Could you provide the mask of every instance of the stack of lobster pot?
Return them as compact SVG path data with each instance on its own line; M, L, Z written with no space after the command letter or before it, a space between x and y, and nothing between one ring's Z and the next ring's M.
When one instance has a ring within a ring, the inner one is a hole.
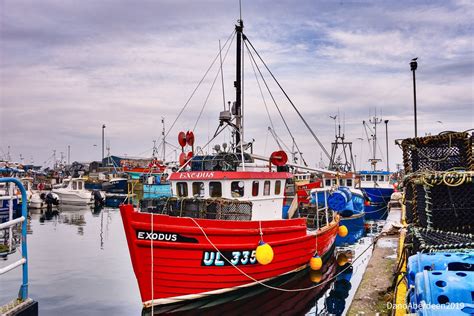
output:
M474 163L472 145L472 135L465 132L456 133L451 132L433 136L422 137L403 140L401 144L405 169L404 188L405 219L408 225L407 233L405 241L404 254L408 257L407 272L408 283L410 287L408 295L412 308L411 312L423 313L423 304L439 304L450 310L452 303L472 303L471 293L474 293L474 235Z

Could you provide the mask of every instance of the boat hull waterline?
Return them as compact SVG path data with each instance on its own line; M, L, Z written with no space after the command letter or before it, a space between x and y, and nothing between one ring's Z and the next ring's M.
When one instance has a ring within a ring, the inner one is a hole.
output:
M335 218L330 224L317 231L307 231L306 220L302 218L286 220L252 221L213 220L170 216L166 215L137 212L132 205L121 205L120 209L124 226L133 267L138 283L143 304L147 307L200 298L211 295L223 293L256 284L279 276L305 268L315 252L317 243L318 254L322 257L333 248L339 225L339 216ZM255 258L255 250L260 240L260 224L263 235L263 240L272 246L274 254L273 261L267 265L260 265ZM223 258L221 254L236 265L232 265ZM153 271L153 282L151 277Z

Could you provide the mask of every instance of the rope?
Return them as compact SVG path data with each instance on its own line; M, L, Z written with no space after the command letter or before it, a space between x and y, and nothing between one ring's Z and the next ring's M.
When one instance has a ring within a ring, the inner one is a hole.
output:
M305 166L308 166L301 153L301 151L298 146L292 133L274 97L270 90L270 89L266 81L251 52L245 40L243 44L247 47L249 55L251 58L251 64L253 60L253 62L258 71L260 75L275 106L287 130L296 148L300 154L300 156Z
M209 91L207 95L204 103L201 109L197 119L192 130L194 132L203 112L204 109L207 104L209 98L217 79L218 78L220 73L222 73L222 63L225 62L227 56L230 48L232 44L234 36L233 38L232 36L232 40L228 46L223 60L221 60L221 67L218 71L213 81ZM225 107L225 102L224 105Z
M250 63L252 67L255 77L260 93L263 102L266 110L267 115L269 119L270 124L273 130L275 129L274 126L266 101L262 91L260 83L258 79L257 72L256 74L254 63L251 61L253 61L250 50L247 50L247 52L250 58L249 58L251 62Z
M285 90L282 87L271 71L258 52L248 38L249 37L245 37L246 41L249 43L253 50L259 58L267 70L287 99L297 113L300 118L308 129L323 151L328 158L330 159L330 155L329 154L319 139L315 134L302 115L289 97Z
M272 286L264 283L254 278L235 265L221 253L219 249L215 245L209 238L203 228L198 224L194 218L186 217L192 220L195 224L201 231L206 239L209 243L221 256L223 258L232 266L243 275L254 282L260 285L270 289L285 292L299 292L312 290L320 286L333 281L341 274L353 265L353 263L357 261L366 251L378 241L378 238L374 238L374 241L357 257L349 264L337 274L331 278L320 283L316 285L304 288L294 289L286 289ZM317 233L314 238L318 238Z
M154 253L153 240L151 240L150 245L151 243L150 249L151 247L151 292L152 302L154 299ZM154 217L153 213L150 213L151 219L151 233L153 237L154 223ZM151 309L151 315L154 315L154 304L152 304Z
M210 71L214 64L217 60L219 58L220 52L219 52L214 59L211 64L206 71L204 75L200 80L188 99L177 116L172 124L168 130L168 131L165 136L165 138L167 137L176 123L177 121L188 105L190 101L206 77L209 71ZM228 38L224 44L224 48L227 45L228 41L232 38L235 33L235 29Z

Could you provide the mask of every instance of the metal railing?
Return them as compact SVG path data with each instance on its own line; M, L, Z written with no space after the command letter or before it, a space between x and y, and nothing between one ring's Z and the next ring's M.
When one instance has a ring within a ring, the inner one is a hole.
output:
M5 229L9 229L9 249L12 250L13 226L22 223L21 234L21 248L22 258L5 267L0 268L0 275L4 274L22 265L22 284L19 293L19 299L23 301L28 298L28 266L27 243L27 220L26 222L27 214L27 196L26 191L21 181L15 178L0 178L0 183L10 183L9 187L8 196L2 197L2 200L9 200L9 221L0 224L0 230ZM21 198L22 204L21 208L22 214L20 218L13 219L13 200L18 197L14 196L13 184L15 184L19 189L21 193Z

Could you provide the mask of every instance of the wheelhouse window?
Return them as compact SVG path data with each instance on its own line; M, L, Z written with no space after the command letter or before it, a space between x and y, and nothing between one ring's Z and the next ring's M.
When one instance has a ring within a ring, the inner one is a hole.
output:
M83 183L82 182L78 182L78 190L82 190L83 188Z
M341 186L345 186L345 182L344 179L339 179L339 185Z
M235 181L231 182L231 196L235 198L236 197L243 197L244 195L244 181Z
M204 183L202 182L193 182L192 185L192 193L194 197L204 197Z
M365 180L367 181L371 181L372 179L371 175L366 175Z
M177 188L177 193L178 197L187 197L188 195L188 187L186 182L178 182L176 186Z
M347 184L348 187L352 187L353 183L352 179L348 179L346 180Z
M73 190L77 190L77 183L78 182L74 181L72 183L72 188Z
M385 181L385 179L384 175L379 175L379 181Z
M259 192L259 181L253 181L252 186L252 196L258 196Z
M331 185L331 180L330 179L326 179L325 181L325 185L326 187L330 187Z
M335 186L337 185L337 179L332 179L332 185Z
M279 195L281 191L281 182L282 181L278 180L275 183L275 190L274 188L275 195Z
M268 180L264 182L264 190L263 195L266 196L270 195L270 180L269 182Z
M210 197L222 197L222 184L219 182L210 182L209 185L209 193Z

